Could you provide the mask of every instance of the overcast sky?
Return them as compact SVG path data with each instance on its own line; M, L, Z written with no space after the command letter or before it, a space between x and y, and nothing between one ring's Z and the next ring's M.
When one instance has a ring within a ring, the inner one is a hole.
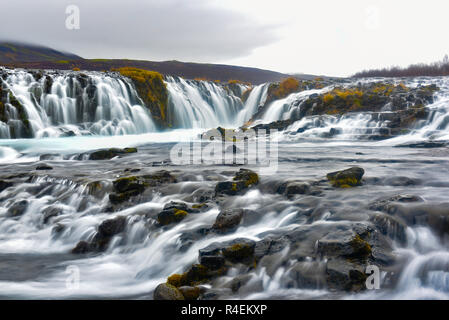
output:
M0 39L6 39L36 43L75 53L86 58L123 58L161 61L168 60L231 64L256 67L288 73L298 72L342 76L350 75L363 69L440 60L449 50L449 0L373 0L369 1L357 0L275 0L113 0L0 0L2 11ZM70 30L66 28L66 7L71 4L80 7L80 30Z

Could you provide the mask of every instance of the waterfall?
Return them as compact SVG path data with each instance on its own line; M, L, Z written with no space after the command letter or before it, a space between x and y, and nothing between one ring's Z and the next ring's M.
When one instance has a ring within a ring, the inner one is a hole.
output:
M242 124L238 122L237 116L241 110L246 109L240 98L235 95L231 90L227 90L225 86L206 81L187 80L175 77L166 77L166 83L169 94L169 105L167 115L169 121L175 128L211 128L221 126L235 127ZM244 85L239 85L242 92Z
M245 103L245 108L239 112L237 122L242 124L248 121L257 111L259 106L264 103L267 97L267 93L270 83L264 83L266 84L259 85L252 89Z
M113 135L140 134L156 130L149 111L145 109L133 86L124 79L115 75L91 72L87 73L69 72L46 73L42 74L16 70L9 72L3 81L3 88L10 91L14 97L9 94L5 109L8 115L8 122L0 122L0 138L22 138L33 137L37 138L82 135ZM19 106L14 104L12 99L17 99Z

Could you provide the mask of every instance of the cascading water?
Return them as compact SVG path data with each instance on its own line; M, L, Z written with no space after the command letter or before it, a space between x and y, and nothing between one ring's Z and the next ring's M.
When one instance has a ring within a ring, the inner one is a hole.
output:
M350 113L341 116L333 115L307 116L289 126L285 132L280 132L278 168L275 174L260 174L260 183L243 194L215 197L218 181L231 181L239 168L227 165L206 165L172 166L168 155L174 143L197 136L204 129L186 129L194 127L239 126L250 119L265 102L268 84L254 87L244 103L224 85L173 78L166 79L170 102L167 116L179 130L156 132L150 115L128 82L120 77L90 73L82 78L61 73L49 74L53 84L46 86L46 77L37 80L33 73L14 71L4 80L4 84L23 105L36 137L51 137L46 139L1 140L0 213L0 298L151 298L155 288L172 274L185 272L193 264L198 263L199 251L213 244L243 238L259 243L269 241L272 252L256 264L234 265L219 278L205 284L210 297L248 299L283 298L287 299L328 298L449 299L449 251L440 227L444 223L449 179L447 149L428 150L392 147L405 141L424 139L447 140L449 83L447 78L407 81L408 86L435 82L440 88L428 117L417 122L407 134L380 142L358 140L371 134L384 134L392 111ZM381 289L357 294L330 291L326 286L327 259L316 258L317 243L331 231L336 234L349 228L359 228L361 223L378 229L383 240L380 245L392 251L372 251L387 264L391 254L397 258L398 265L386 265L391 279L382 275ZM123 207L112 207L109 196L113 191L113 181L122 176L147 176L163 169L177 177L175 182L155 187L134 198ZM81 241L93 241L102 222L119 216L126 218L124 230L112 237L105 251L76 255L70 252ZM300 111L302 101L323 89L303 92L272 103L263 117L263 122L287 119ZM366 171L363 186L345 189L332 188L326 181L326 174L356 164ZM158 215L172 200L202 209L191 211L183 221L166 226L158 226ZM108 160L79 160L78 154L101 148L136 146L139 152ZM212 228L220 211L237 208L248 210L237 227L229 232L214 232ZM21 114L8 100L11 123L0 123L3 138L12 138L10 126L22 122ZM398 194L410 194L420 198L406 197L416 202L400 201L377 204L377 198L390 198ZM67 279L73 269L79 270L80 282L77 288L67 287ZM70 132L94 136L57 138ZM287 194L286 181L296 182L290 189L300 194ZM44 164L51 166L54 170L35 170ZM418 214L431 216L430 224ZM433 210L420 206L434 204ZM117 134L121 137L100 137Z
M245 105L244 109L240 111L237 117L237 124L243 124L249 120L250 120L253 115L257 112L259 106L264 103L267 97L268 88L269 88L270 83L259 85L253 88L252 89L246 101L245 100Z
M9 94L6 105L8 120L0 123L0 138L14 138L33 137L37 138L80 135L113 135L138 134L155 131L155 126L151 118L151 114L143 107L140 99L132 86L126 81L118 76L106 75L99 73L57 73L39 74L22 71L11 71L2 82L6 90L10 90L13 95ZM16 99L19 102L13 103L12 99Z
M166 83L169 94L169 105L167 115L170 123L176 128L211 128L219 126L236 126L236 116L244 107L242 101L231 92L226 90L223 86L218 85L208 81L204 81L186 80L181 78L167 77ZM241 91L244 87L239 85Z

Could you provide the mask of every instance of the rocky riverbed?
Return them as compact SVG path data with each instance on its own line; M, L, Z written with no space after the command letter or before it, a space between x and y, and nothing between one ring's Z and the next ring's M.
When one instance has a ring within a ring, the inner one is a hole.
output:
M258 168L243 165L175 166L167 157L173 144L142 143L136 149L119 152L112 157L91 159L98 151L87 151L78 156L56 155L42 157L36 161L1 165L0 221L1 239L0 295L5 298L87 298L210 299L237 298L299 299L308 298L426 298L445 297L448 288L441 279L446 279L448 253L445 246L449 224L447 148L402 148L350 143L305 146L297 143L279 144L279 166L276 174L257 174ZM381 275L380 290L366 290L367 266L378 266ZM79 270L79 287L68 290L66 283L68 267Z

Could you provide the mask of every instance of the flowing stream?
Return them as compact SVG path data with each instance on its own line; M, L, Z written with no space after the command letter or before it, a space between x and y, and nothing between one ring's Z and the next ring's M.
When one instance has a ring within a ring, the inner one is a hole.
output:
M385 126L385 121L370 113L303 118L275 136L278 147L277 171L273 174L260 172L260 186L243 194L208 202L208 207L171 226L158 228L154 218L170 201L182 201L189 205L197 204L199 191L213 192L217 181L230 180L239 167L225 165L196 165L178 166L171 164L170 151L176 143L194 141L205 128L240 126L251 118L266 99L268 83L254 87L245 102L219 84L170 77L166 79L170 103L168 115L176 129L158 133L149 111L144 108L132 85L124 78L92 72L82 79L73 75L51 74L52 85L47 89L46 77L36 80L30 72L15 71L2 81L24 106L32 128L34 139L11 139L9 127L18 125L20 117L10 104L12 119L8 125L0 121L0 163L2 174L0 179L15 182L0 192L0 297L9 299L92 298L152 299L153 290L170 275L183 272L198 260L198 251L213 243L242 238L259 241L269 234L289 232L303 226L338 228L362 221L368 221L379 212L368 208L367 203L399 194L409 194L422 197L422 205L430 205L428 212L448 211L449 177L449 149L443 146L431 149L397 147L407 143L427 141L442 142L449 140L449 78L410 80L409 86L435 82L440 88L428 118L416 124L408 134L381 141L366 139ZM390 240L397 261L394 279L383 277L380 289L356 293L336 292L327 289L318 282L315 286L303 286L292 276L298 261L287 260L281 265L258 266L245 273L250 278L237 292L229 291L226 284L242 273L240 268L232 268L213 286L223 290L218 297L233 299L449 299L449 251L447 238L416 218L410 220L406 220L404 238L400 242L394 233ZM177 177L177 182L162 186L138 199L134 204L110 213L107 209L113 181L123 174L124 170L132 170L140 175L150 174L158 170L168 170ZM366 169L364 186L348 189L324 188L321 196L307 195L290 198L269 190L277 183L293 179L307 181L324 179L327 173L356 165ZM232 233L199 237L187 246L185 240L201 227L213 225L219 212L231 208L243 208L256 212L258 218L251 223L241 225ZM92 241L101 222L118 216L126 217L125 230L113 238L104 252L76 256L70 252L80 240ZM272 103L260 120L264 123L288 118L306 97L329 89L305 91ZM109 160L78 160L77 154L108 147L137 147L139 152ZM101 180L103 190L92 194L87 184ZM324 261L306 261L310 270L322 270ZM403 203L400 208L405 212L418 211L416 203ZM287 250L278 252L279 261L286 260ZM52 170L35 170L41 164L52 166ZM79 282L72 284L74 271L79 277ZM241 85L241 93L248 88Z

